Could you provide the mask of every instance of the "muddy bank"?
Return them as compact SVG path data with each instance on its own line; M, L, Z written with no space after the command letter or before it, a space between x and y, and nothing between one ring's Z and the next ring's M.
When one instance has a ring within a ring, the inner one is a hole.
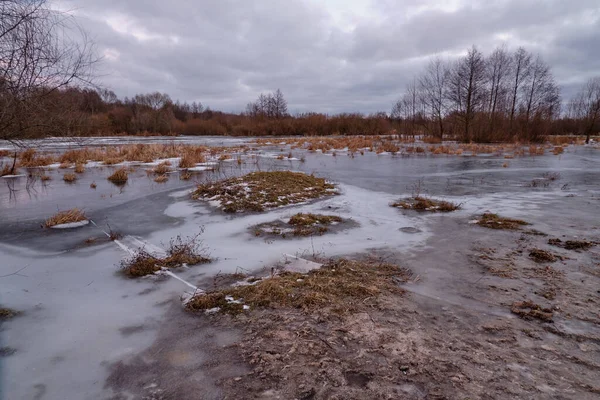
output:
M469 224L471 215L429 220L433 233L425 250L409 255L382 248L371 255L410 268L414 275L400 286L403 291L382 293L378 298L366 299L349 313L337 313L326 307L308 312L292 308L256 309L237 316L173 313L154 345L128 366L115 365L109 384L114 390L132 392L140 399L149 390L146 386L155 381L162 392L150 398L255 399L443 399L466 398L596 399L600 394L597 376L600 372L600 252L595 246L584 251L560 249L548 244L548 238L533 230L498 230ZM550 311L551 319L527 318L514 312L515 303L528 301ZM537 262L529 257L530 249L545 249L561 256L550 264ZM174 366L156 358L168 359L170 352L178 348L185 354L180 356L196 362ZM166 378L175 371L178 377L188 377L175 385ZM231 339L222 344L212 339L216 331ZM209 361L196 354L200 346L214 358ZM531 228L549 228L530 217ZM591 227L582 222L581 230L589 233ZM194 339L186 338L186 331L193 331ZM598 237L593 234L586 238L594 242ZM207 384L203 391L194 385ZM137 370L145 377L140 381ZM133 377L120 380L118 376ZM559 203L547 205L551 209Z

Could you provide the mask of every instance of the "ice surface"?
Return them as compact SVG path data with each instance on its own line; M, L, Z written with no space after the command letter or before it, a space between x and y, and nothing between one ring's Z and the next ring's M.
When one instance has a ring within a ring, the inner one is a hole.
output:
M89 224L89 220L83 220L81 221L73 222L61 224L58 224L50 227L53 229L68 229L80 227L84 226L88 224Z

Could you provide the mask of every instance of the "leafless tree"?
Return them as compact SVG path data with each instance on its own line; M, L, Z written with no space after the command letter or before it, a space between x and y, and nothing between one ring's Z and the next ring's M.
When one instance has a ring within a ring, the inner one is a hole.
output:
M287 102L284 97L280 89L277 89L273 95L273 116L276 118L281 118L287 115L288 110L287 109Z
M448 65L439 58L434 58L428 65L424 73L419 80L419 87L424 105L429 111L431 120L435 121L438 131L439 138L443 140L444 130L444 118L446 111L446 104L445 91L449 75Z
M71 86L88 86L92 84L93 68L98 59L94 56L93 45L84 32L75 22L72 16L52 9L46 0L1 0L0 8L0 138L18 143L20 139L29 137L34 130L43 130L46 135L58 135L65 134L63 126L56 124L57 114L70 112L63 107L58 108L51 101L56 92Z
M515 51L512 57L511 80L512 84L511 87L510 126L510 132L514 134L514 124L515 116L518 106L519 95L521 92L523 86L527 80L531 72L532 55L526 51L522 46Z
M532 64L529 78L526 82L524 87L525 101L525 111L524 120L527 127L533 118L549 120L558 114L560 103L560 97L558 85L556 83L548 65L538 56Z
M593 133L594 129L600 130L599 123L600 125L600 77L594 77L587 82L580 91L575 96L571 102L569 112L571 118L581 121L581 133L586 134L586 143L589 143L591 134Z
M450 102L453 110L462 121L464 125L464 135L463 140L468 141L476 139L476 135L473 135L473 123L476 113L482 110L485 103L486 93L485 87L486 77L485 60L482 53L474 46L468 52L466 56L458 60L451 72L450 75L446 92L446 97Z
M487 77L489 88L488 111L490 118L490 132L493 132L496 119L496 114L499 110L499 107L504 103L503 100L508 90L507 86L511 63L511 58L505 47L503 46L494 50L491 55L490 55L486 64L487 68Z

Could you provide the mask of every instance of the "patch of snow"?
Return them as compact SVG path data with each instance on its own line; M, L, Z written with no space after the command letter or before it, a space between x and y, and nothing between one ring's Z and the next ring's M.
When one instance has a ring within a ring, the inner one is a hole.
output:
M82 220L82 221L66 223L62 224L55 225L50 228L54 229L67 229L81 227L89 224L89 220Z

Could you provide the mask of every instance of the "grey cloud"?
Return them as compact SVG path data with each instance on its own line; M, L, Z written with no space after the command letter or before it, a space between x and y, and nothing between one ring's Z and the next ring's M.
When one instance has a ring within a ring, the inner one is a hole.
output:
M306 0L221 1L217 2L183 0L161 1L70 0L60 3L61 8L73 9L81 24L96 41L100 52L107 54L102 64L100 80L122 97L157 90L169 93L172 98L188 101L198 100L216 109L240 111L261 92L282 88L292 111L363 112L386 111L433 54L457 54L474 44L485 52L502 43L505 36L509 49L524 44L529 49L540 53L553 67L554 73L569 95L577 84L592 75L600 73L600 56L591 50L600 43L600 6L597 1L509 0L466 2L452 11L435 8L435 1L427 1L429 6L421 10L422 1L379 1L357 0L335 3L347 8L343 10L325 6L325 2ZM375 17L362 15L352 7L356 2L369 4ZM333 14L352 15L352 26L345 26Z

